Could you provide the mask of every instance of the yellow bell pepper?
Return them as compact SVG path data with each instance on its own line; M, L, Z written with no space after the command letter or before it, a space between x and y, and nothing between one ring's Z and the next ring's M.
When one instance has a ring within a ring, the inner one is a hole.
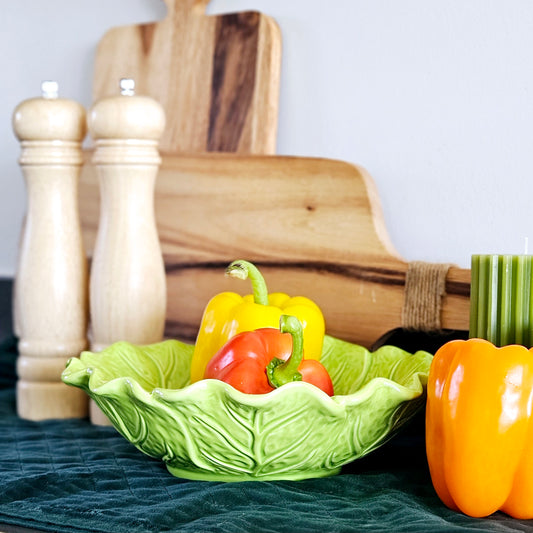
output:
M231 263L226 270L226 275L243 280L250 279L252 283L253 294L242 296L233 292L224 292L214 296L205 308L197 338L191 364L191 383L203 379L206 366L209 361L228 340L239 333L266 327L279 328L280 315L292 315L299 319L303 327L303 343L305 359L320 360L325 330L325 323L322 312L316 303L306 297L300 296L291 297L284 293L275 293L269 294L263 276L253 264L243 260L238 260Z

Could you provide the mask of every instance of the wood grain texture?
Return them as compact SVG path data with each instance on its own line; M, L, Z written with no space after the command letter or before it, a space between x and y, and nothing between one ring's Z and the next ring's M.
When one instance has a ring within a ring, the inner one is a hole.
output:
M276 149L281 55L281 34L275 21L267 16L255 11L209 16L204 13L208 1L178 0L166 0L169 12L163 21L146 24L112 28L103 37L98 46L95 61L93 96L94 101L117 94L120 77L134 78L137 94L151 96L161 103L167 116L167 124L160 143L160 150L170 152L225 152L255 154L274 154Z
M273 156L248 156L223 154L184 155L165 155L156 182L155 211L167 275L167 336L194 341L203 310L209 299L220 291L229 290L244 294L252 292L249 283L224 278L224 269L233 259L250 259L261 268L270 290L305 295L315 300L323 309L328 333L369 347L383 334L400 325L407 263L397 254L389 240L381 213L381 209L372 179L362 167L335 160ZM447 294L443 301L442 328L468 329L470 271L452 267L447 277ZM98 191L94 168L87 162L81 177L81 217L87 250L92 250L98 217Z

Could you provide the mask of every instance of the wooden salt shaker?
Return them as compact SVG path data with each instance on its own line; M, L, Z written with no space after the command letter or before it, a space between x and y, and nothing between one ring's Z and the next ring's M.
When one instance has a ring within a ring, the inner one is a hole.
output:
M88 272L78 213L78 179L83 161L81 143L86 133L86 117L84 108L75 101L58 98L58 83L49 81L42 84L42 98L32 98L18 105L13 114L13 129L21 144L20 163L26 184L27 194L27 211L21 239L13 302L19 356L17 362L17 410L20 417L32 420L85 417L88 411L88 399L84 392L61 383L61 374L69 358L80 354L87 346L88 300Z
M100 351L112 343L122 340L141 345L158 342L163 339L166 310L166 285L165 270L154 216L154 184L161 160L158 150L158 142L165 125L165 115L162 106L152 98L134 95L134 80L124 79L120 81L121 94L96 102L88 116L88 128L96 144L93 159L99 176L101 203L100 217L90 276L91 324L91 351ZM108 420L92 401L90 413L92 423L106 425Z

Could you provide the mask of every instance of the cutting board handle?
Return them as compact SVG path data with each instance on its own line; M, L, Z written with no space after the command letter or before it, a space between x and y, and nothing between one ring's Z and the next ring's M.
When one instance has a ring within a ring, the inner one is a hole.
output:
M163 0L167 6L168 12L167 18L172 18L176 16L181 17L185 15L195 14L198 15L203 15L210 0Z
M205 10L210 0L164 0L168 14L159 22L121 26L109 29L99 43L94 64L93 102L116 95L118 82L122 77L135 79L137 93L157 100L165 110L167 124L159 145L160 151L173 153L226 152L253 154L275 154L278 115L281 56L281 32L273 19L256 11L249 11L220 14L207 14Z

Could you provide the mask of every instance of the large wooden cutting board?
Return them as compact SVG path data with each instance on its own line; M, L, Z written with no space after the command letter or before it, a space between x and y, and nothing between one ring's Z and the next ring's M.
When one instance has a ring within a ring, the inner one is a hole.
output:
M281 34L274 19L255 11L209 16L204 13L209 0L164 0L168 8L167 18L159 22L114 28L107 32L98 45L95 61L93 100L118 94L119 79L132 78L136 81L136 93L153 97L163 105L167 116L167 123L159 148L164 152L228 152L258 154L274 154L276 148L281 52Z
M261 268L271 292L280 291L293 295L305 295L315 300L324 312L328 334L369 347L385 333L401 325L407 264L394 249L388 238L373 180L361 167L335 160L273 156L242 156L226 154L205 154L201 155L165 156L156 181L155 203L156 217L167 273L167 336L194 341L204 308L212 296L226 289L243 294L252 292L249 283L224 278L224 269L234 259L246 259L254 262ZM442 303L441 323L443 328L468 330L470 271L453 267L448 272L445 296ZM99 196L96 169L88 162L84 167L80 184L82 225L88 252L93 249L98 224Z

